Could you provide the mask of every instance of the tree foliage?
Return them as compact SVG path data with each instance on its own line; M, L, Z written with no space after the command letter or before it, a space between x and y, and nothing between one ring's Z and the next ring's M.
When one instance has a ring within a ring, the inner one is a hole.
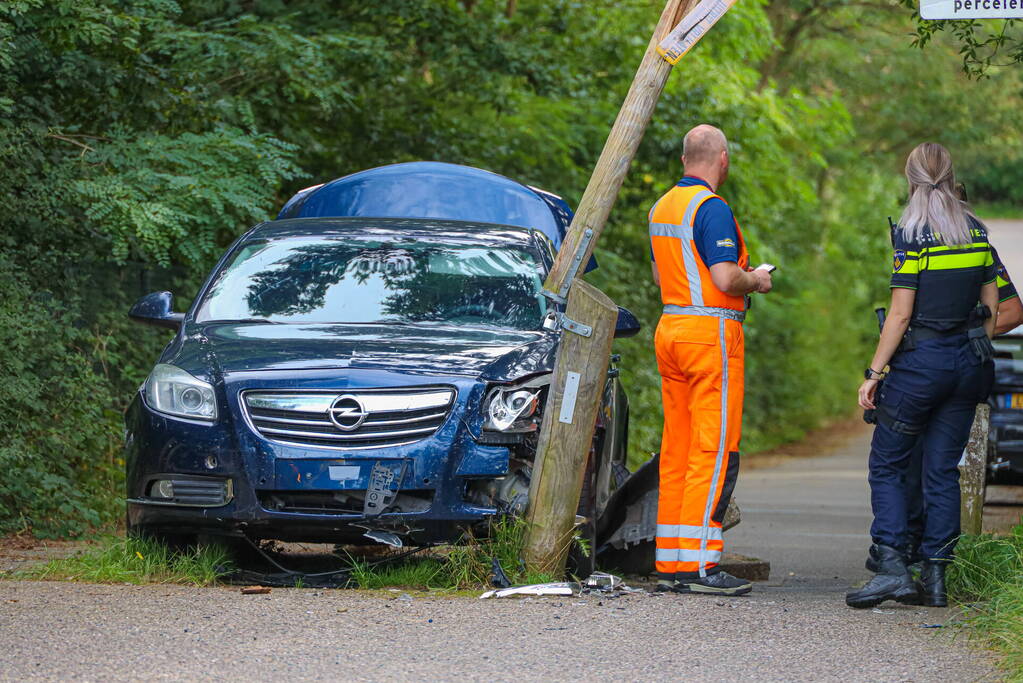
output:
M268 0L16 0L0 4L0 177L8 217L0 239L0 327L13 356L0 361L8 381L0 390L1 461L12 475L0 487L0 530L27 528L39 533L75 533L117 517L117 487L120 410L147 373L165 335L129 326L122 312L147 289L170 288L187 300L226 244L251 224L270 217L297 188L381 164L420 159L472 164L578 200L659 13L662 2L582 3L572 0L378 0L372 3ZM934 34L925 53L908 44L913 22L898 6L831 0L739 2L674 72L599 246L601 268L589 277L645 322L644 335L621 343L625 381L632 395L634 460L659 447L660 386L650 340L661 306L649 274L646 210L680 176L680 139L686 128L705 120L723 127L733 144L733 174L724 188L757 259L780 265L775 294L758 299L747 326L747 402L744 448L755 450L792 438L853 406L852 393L875 334L870 309L885 298L886 216L896 210L903 187L896 175L908 149L926 137L946 142L967 171L971 194L1021 202L1019 125L1021 113L1018 75L992 67L980 83L963 77L955 40Z
M1018 19L999 19L927 20L920 17L917 0L900 0L912 15L916 23L912 43L916 47L925 48L937 36L943 33L951 37L961 56L963 72L970 78L982 78L1002 67L1016 67L1023 62L1023 23Z

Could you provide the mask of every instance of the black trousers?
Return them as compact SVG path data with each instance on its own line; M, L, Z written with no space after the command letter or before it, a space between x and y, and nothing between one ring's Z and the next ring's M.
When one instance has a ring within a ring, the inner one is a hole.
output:
M874 542L904 550L910 542L910 507L907 503L912 490L922 491L923 520L919 545L922 556L935 559L949 559L960 531L960 501L958 464L967 441L977 403L985 399L993 382L993 363L981 364L969 346L965 334L922 341L914 350L899 352L891 361L891 371L878 397L878 409L886 414L875 427L869 463L872 507L875 517L871 532ZM920 465L916 467L912 458L915 447L920 449ZM914 470L919 472L919 485L910 487Z

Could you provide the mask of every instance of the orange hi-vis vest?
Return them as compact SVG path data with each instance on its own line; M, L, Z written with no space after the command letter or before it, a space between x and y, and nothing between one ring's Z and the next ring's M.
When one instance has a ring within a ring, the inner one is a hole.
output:
M698 209L706 200L719 196L702 185L675 186L659 199L649 213L649 228L653 254L658 270L663 303L667 309L697 307L728 309L738 311L745 311L745 297L726 294L714 285L708 268L701 257L694 241L694 224ZM737 220L735 225L738 241L738 265L745 270L749 263L749 255Z

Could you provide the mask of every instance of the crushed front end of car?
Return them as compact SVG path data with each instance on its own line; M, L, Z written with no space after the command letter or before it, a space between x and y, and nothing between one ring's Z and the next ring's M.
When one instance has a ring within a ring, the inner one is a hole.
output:
M554 255L545 237L533 231L496 226L383 219L298 219L272 222L247 233L224 257L186 315L172 313L169 293L150 294L132 310L138 320L180 329L126 412L126 448L129 530L157 535L218 534L314 542L426 545L459 540L465 530L483 527L496 515L521 513L526 506L537 434L559 337L542 326L548 308L539 287ZM615 378L609 378L601 435L595 479L613 464L624 471L624 427L608 429L628 406Z

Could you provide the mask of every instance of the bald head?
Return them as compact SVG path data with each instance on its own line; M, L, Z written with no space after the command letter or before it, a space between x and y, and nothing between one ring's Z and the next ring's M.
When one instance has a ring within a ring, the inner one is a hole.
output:
M722 152L727 150L727 141L723 132L716 127L706 124L701 124L691 129L685 136L683 142L683 160L687 165L691 163L700 164L716 162Z
M716 189L727 178L728 166L727 141L723 132L716 127L706 124L700 124L689 131L684 137L682 159L686 174L699 177L707 181Z

